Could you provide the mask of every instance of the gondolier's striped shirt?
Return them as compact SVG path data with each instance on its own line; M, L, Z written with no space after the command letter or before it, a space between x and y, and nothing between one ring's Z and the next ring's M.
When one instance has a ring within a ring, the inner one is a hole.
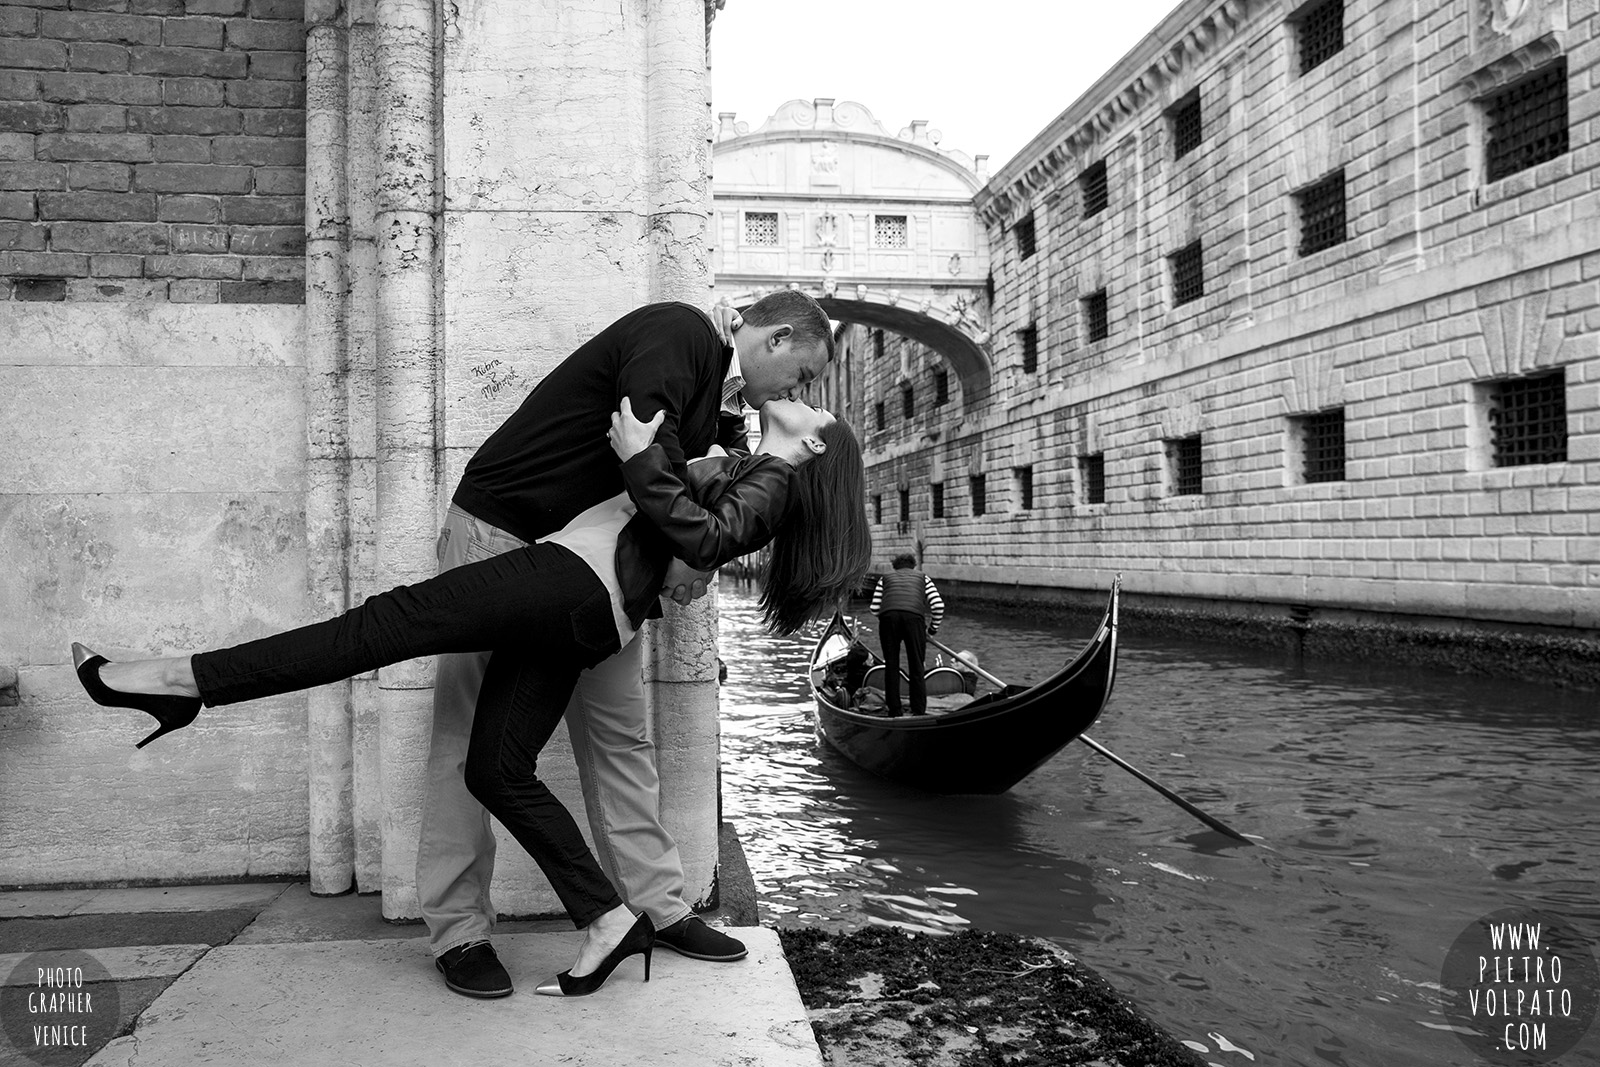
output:
M924 587L923 592L927 603L928 629L930 634L936 634L942 622L945 607L941 595L929 577L923 575ZM874 615L881 614L884 590L886 583L897 572L892 572L880 579L872 599L869 609Z

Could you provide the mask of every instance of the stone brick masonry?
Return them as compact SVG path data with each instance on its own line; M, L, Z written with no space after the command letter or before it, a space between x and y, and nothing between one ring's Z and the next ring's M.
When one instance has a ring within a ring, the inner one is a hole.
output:
M301 0L0 0L0 300L169 300L177 302L300 303L304 300L305 33Z

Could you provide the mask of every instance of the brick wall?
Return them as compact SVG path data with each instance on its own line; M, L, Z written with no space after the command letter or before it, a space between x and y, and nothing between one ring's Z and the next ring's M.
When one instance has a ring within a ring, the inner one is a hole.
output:
M0 0L0 300L169 300L178 302L299 303L304 298L304 0Z

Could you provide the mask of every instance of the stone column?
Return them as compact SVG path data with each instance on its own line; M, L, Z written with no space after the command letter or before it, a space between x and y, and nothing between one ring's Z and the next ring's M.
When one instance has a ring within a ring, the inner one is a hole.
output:
M307 605L312 618L328 618L349 607L347 574L349 445L344 376L345 369L348 212L345 164L346 142L346 33L338 3L312 0L306 4L306 230L306 473ZM312 893L340 894L350 888L353 874L352 759L349 682L315 688L308 693L309 878Z
M377 143L381 169L376 187L377 285L376 473L378 570L388 584L410 583L430 577L436 569L434 549L438 518L437 409L437 149L436 116L439 84L436 60L436 20L433 0L381 0L376 9ZM391 918L416 915L415 854L431 721L432 661L419 659L387 667L379 671L379 745L382 770L382 883L384 915Z

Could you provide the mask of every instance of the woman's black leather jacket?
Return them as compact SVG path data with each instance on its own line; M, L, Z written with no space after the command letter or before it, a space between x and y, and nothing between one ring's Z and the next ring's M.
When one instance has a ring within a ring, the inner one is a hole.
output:
M688 464L688 485L673 473L663 448L653 445L621 464L625 486L638 511L618 536L616 566L626 614L635 627L642 624L659 597L670 559L675 556L698 570L713 570L767 544L785 520L795 500L796 469L785 460L769 455L711 457Z

